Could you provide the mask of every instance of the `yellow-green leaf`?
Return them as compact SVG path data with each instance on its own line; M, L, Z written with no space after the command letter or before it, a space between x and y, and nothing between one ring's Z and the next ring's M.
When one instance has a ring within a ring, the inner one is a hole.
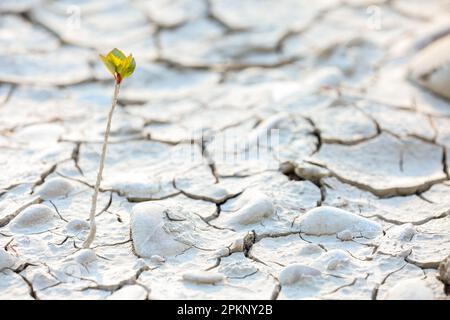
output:
M124 59L125 61L126 57L124 53L120 50L116 48L114 48L110 53L119 59L123 61Z
M128 77L134 72L136 65L135 60L131 54L123 61L123 62L119 71L119 72L123 79L124 78Z
M124 75L124 77L128 77L131 76L134 72L136 67L136 63L133 57L132 61L128 67Z
M102 55L100 55L100 57L104 64L111 73L113 75L115 74L116 70L116 69L113 63L106 57Z
M130 76L134 71L136 67L135 60L131 53L127 58L123 52L116 48L109 52L106 56L100 55L100 57L105 65L108 69L114 76L119 83L125 78Z
M130 62L130 58L131 54L130 56L124 59L121 63L117 70L118 73L122 75L123 75L124 71L126 70L127 66Z
M125 59L126 59L126 56L121 51L117 49L113 49L108 53L107 58L115 67L117 72L117 70Z

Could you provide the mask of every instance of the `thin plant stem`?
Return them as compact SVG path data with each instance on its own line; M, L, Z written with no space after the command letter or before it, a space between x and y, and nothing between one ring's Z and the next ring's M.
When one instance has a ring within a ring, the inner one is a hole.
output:
M95 219L98 195L100 187L106 154L108 142L111 126L112 118L114 111L116 107L120 86L120 82L116 80L114 94L110 111L109 111L107 124L105 132L98 172L95 186L94 193L92 197L92 200L90 212L90 231L88 236L83 244L83 248L89 248L94 240L96 233L96 224Z

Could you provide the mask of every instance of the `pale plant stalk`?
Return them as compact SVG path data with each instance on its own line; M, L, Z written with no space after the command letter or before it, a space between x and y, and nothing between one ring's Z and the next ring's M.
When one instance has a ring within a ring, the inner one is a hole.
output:
M95 220L97 203L98 195L100 187L106 154L111 125L113 114L117 104L118 94L119 96L120 83L116 80L114 94L111 108L109 112L108 117L104 138L99 166L94 192L92 199L91 207L90 212L90 230L88 236L83 244L83 248L89 248L94 240L96 233L96 224Z

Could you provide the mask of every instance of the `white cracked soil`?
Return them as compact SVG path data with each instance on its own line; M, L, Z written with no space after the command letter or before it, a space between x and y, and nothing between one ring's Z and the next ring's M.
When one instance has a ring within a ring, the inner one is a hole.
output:
M448 257L450 253L450 101L450 4L450 0L416 1L333 0L321 1L285 0L115 0L81 1L1 0L0 13L0 299L447 299L445 281L450 281ZM98 233L91 249L81 249L89 229L89 210L113 83L97 56L115 47L134 54L137 62L136 73L124 82L114 118L96 218ZM257 157L246 157L250 148L269 130L277 130L277 145L262 145Z

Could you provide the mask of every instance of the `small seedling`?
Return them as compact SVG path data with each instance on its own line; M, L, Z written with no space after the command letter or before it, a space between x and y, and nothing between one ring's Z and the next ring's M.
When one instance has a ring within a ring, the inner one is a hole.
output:
M90 231L88 236L83 244L83 248L89 248L95 238L96 232L96 228L95 217L98 195L101 182L105 159L108 142L113 114L116 107L118 97L121 83L122 83L123 79L132 75L136 66L135 61L131 53L127 58L123 52L117 49L112 49L106 56L100 55L100 57L107 68L115 78L115 88L110 111L109 111L102 150L96 182L90 210Z

